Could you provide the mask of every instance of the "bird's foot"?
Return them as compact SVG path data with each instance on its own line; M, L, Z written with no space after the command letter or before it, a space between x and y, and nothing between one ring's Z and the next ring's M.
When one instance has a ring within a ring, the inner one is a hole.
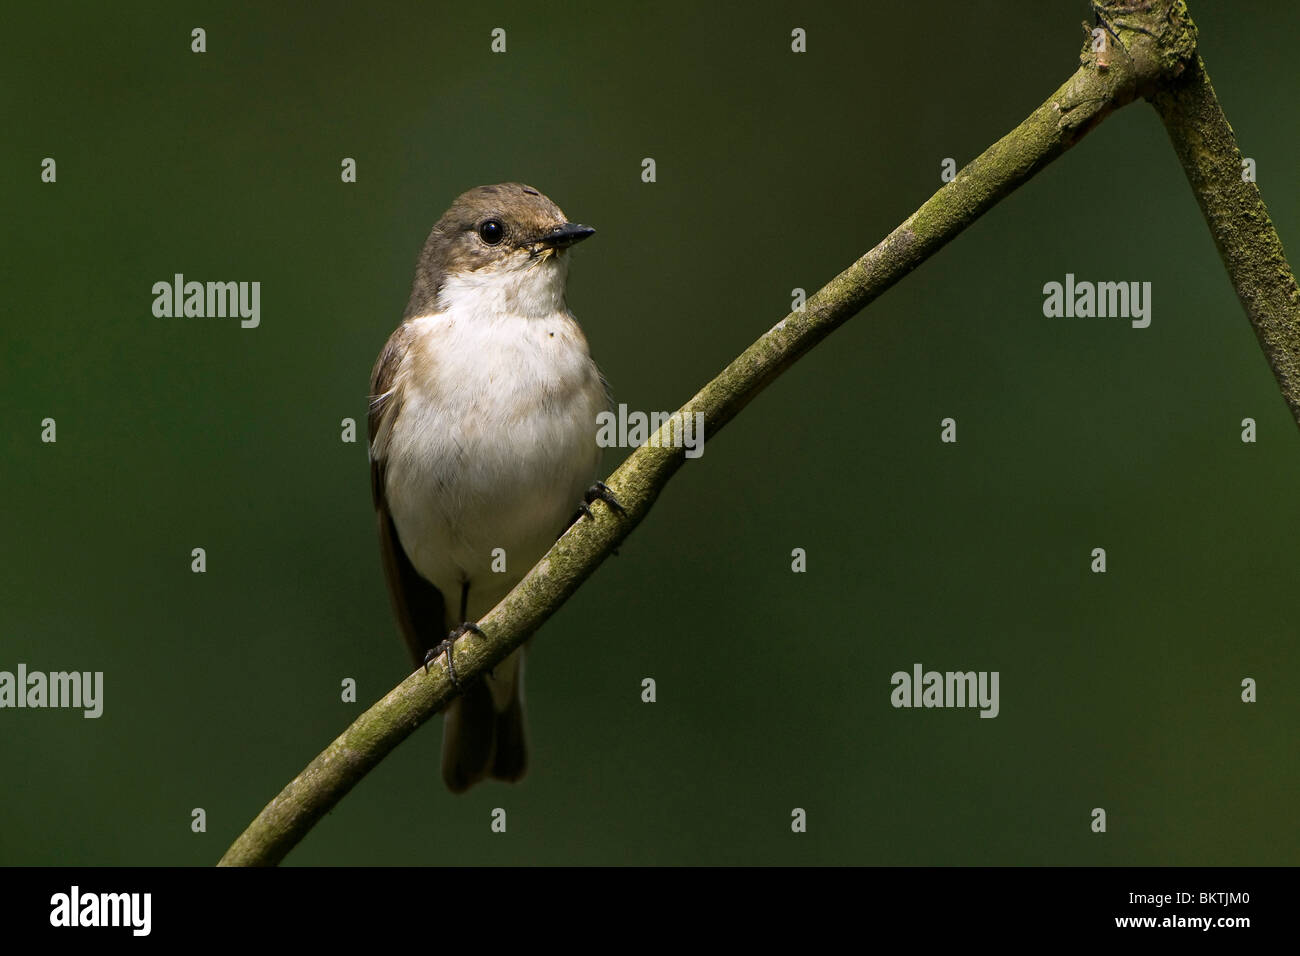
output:
M626 514L625 510L610 488L601 481L597 481L586 491L570 524L574 523L583 516L591 518L590 504L597 500L603 501L609 506L611 510L620 515Z
M458 690L462 688L455 670L453 655L454 644L457 639L467 633L474 633L480 636L485 636L483 631L474 622L463 622L452 630L444 641L427 651L423 662L426 675L431 662L445 653L447 660L447 670L450 682Z

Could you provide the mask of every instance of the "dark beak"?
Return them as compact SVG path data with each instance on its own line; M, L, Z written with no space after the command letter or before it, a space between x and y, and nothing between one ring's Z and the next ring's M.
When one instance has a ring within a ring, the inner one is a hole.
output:
M540 241L551 248L562 249L567 248L589 237L595 233L595 229L586 225L574 223L566 223L556 227L541 237Z

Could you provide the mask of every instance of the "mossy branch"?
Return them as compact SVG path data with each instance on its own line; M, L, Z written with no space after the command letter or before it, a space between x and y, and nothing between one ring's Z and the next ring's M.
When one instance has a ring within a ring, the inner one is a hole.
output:
M1219 104L1203 63L1198 56L1183 77L1150 98L1164 123L1231 280L1295 421L1300 425L1300 289L1255 182L1244 179L1242 157L1232 129Z
M1195 61L1195 32L1181 0L1152 0L1140 14L1126 10L1134 4L1097 2L1096 11L1105 33L1086 42L1078 70L1019 126L980 155L883 240L758 339L678 410L684 415L703 414L706 438L712 438L776 377L847 320L953 239L976 219L1070 147L1114 109L1173 84ZM465 635L455 647L458 676L468 682L498 662L532 635L646 516L662 488L684 462L683 448L671 447L664 427L661 446L650 443L637 449L607 481L627 511L620 517L599 502L593 504L593 516L574 525L506 598L478 623L487 636ZM448 703L455 693L440 662L427 674L417 670L359 718L269 803L220 860L222 865L272 865L279 862L329 809L405 738ZM1179 129L1196 130L1204 118L1195 108L1195 89L1163 110ZM1264 345L1287 358L1273 363L1287 371L1284 390L1295 380L1295 339L1270 333ZM1265 327L1272 330L1281 319L1271 298L1259 306ZM1213 230L1220 215L1230 224L1236 207L1231 202L1223 213L1207 214ZM1209 139L1208 148L1235 150L1228 130L1228 145ZM1294 316L1295 286L1292 280L1289 303ZM1243 270L1255 282L1262 282L1255 269ZM1286 267L1273 235L1277 261Z

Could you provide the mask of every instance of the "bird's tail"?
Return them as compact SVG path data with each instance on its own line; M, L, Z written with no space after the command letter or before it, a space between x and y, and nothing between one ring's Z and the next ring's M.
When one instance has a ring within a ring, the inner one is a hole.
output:
M447 787L453 792L463 792L486 776L512 782L523 777L527 763L523 704L523 649L519 648L493 669L495 673L471 684L446 709L443 734L442 774Z

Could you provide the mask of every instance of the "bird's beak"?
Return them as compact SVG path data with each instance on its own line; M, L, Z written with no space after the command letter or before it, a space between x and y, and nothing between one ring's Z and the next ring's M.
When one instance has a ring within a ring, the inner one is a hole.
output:
M542 244L554 249L565 249L593 235L595 231L593 227L576 223L563 223L542 236L540 240Z

